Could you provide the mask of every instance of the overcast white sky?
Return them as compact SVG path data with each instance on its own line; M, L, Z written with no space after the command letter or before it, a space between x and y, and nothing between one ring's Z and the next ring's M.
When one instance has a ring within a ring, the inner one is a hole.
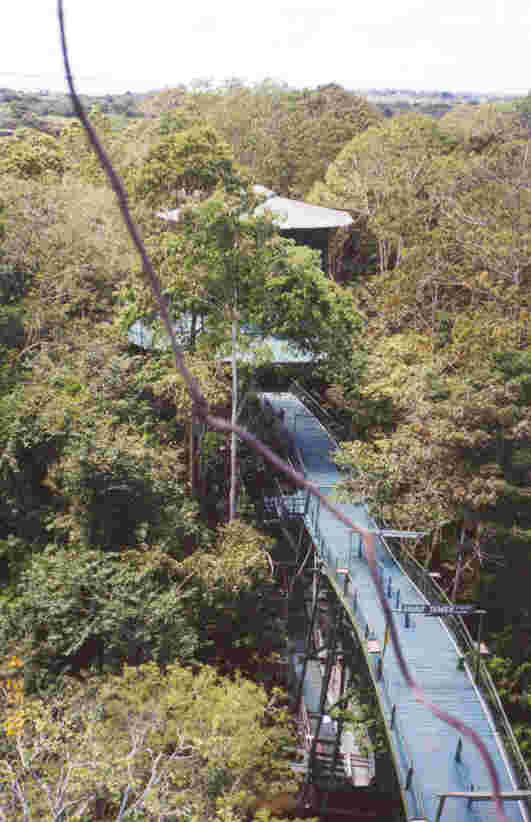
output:
M301 87L336 81L347 88L397 88L488 91L512 91L523 94L531 87L531 0L353 0L191 0L64 0L72 62L79 91L90 93L140 91L186 83L195 78L225 79L234 75L252 82L268 76ZM3 0L1 16L0 87L64 89L54 0Z

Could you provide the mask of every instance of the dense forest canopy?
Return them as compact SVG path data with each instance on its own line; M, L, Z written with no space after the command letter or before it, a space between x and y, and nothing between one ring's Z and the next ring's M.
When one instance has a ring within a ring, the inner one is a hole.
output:
M513 106L459 105L438 119L414 111L386 119L372 103L333 84L313 90L293 90L272 83L250 88L237 81L222 89L167 89L136 104L124 94L122 111L94 108L90 116L127 188L136 219L158 269L170 310L198 316L209 332L191 338L186 360L214 409L230 415L230 373L215 353L230 340L234 319L257 324L325 357L307 379L341 426L342 444L337 460L346 468L345 494L366 500L379 520L396 527L428 531L415 550L420 561L439 570L449 591L460 566L457 596L487 607L492 669L526 755L531 758L531 617L527 582L531 568L531 161L529 157L529 98ZM38 818L56 819L61 811L43 787L43 773L58 786L57 798L94 818L114 818L124 800L153 820L162 809L199 819L242 820L259 793L297 788L287 775L295 741L282 694L269 686L267 659L282 647L286 628L270 601L275 540L263 532L245 488L240 488L239 516L228 523L229 443L220 435L204 431L198 476L194 408L166 350L144 353L127 344L127 329L135 319L154 320L155 308L100 167L75 119L23 110L23 128L0 142L0 557L3 581L0 633L6 654L2 667L2 777L14 789L1 795L0 806L12 819L23 818L24 799ZM257 201L253 182L282 194L349 211L355 223L330 238L330 276L322 273L316 253L280 236L270 219L249 217ZM183 215L171 229L154 212L175 208ZM148 751L156 751L158 787L152 790ZM23 800L15 792L29 761L33 770L23 783ZM240 474L257 469L244 451ZM250 381L251 368L242 368L241 382Z

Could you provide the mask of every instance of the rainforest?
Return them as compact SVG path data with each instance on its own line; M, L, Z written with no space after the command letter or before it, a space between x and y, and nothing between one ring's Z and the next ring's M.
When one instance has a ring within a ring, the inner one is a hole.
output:
M296 587L283 584L284 534L264 516L263 496L272 497L279 474L242 442L233 461L230 436L204 428L166 345L155 302L103 171L72 113L28 115L26 108L0 142L0 809L3 819L182 819L223 822L292 815L300 778L295 767L300 743L283 663ZM513 104L455 105L440 117L414 110L385 116L375 105L335 84L300 91L271 82L250 86L236 81L217 89L179 87L123 101L119 112L92 106L89 117L127 191L130 209L158 274L169 314L188 318L182 337L186 364L216 414L229 420L235 414L283 453L261 416L260 391L288 389L294 379L321 404L339 445L334 459L342 471L341 497L365 503L381 527L420 534L406 548L456 603L474 603L486 611L484 634L488 665L524 756L531 764L531 178L529 96ZM331 229L318 250L289 237L267 211L258 185L286 198L350 214L350 225ZM306 355L303 363L275 364L266 337L286 339ZM249 328L259 329L266 342L254 356L241 357L235 384L230 352L246 350ZM155 344L144 348L127 336L136 321L152 328Z

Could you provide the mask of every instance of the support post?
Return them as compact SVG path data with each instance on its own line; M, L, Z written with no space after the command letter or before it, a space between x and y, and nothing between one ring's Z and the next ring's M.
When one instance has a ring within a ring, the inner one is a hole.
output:
M391 576L389 576L387 586L387 597L390 598L392 597L392 580Z
M382 660L383 660L390 637L390 625L388 621L386 620L385 630L384 635L384 639L382 653Z
M471 808L472 806L473 798L469 798L467 801L467 808ZM473 792L474 790L474 786L472 782L470 786L470 791Z
M305 653L302 672L295 705L295 710L298 714L303 694L303 685L306 674L311 641L313 634L317 610L317 604L321 581L321 575L319 572L317 579L315 596L313 602L312 612L305 643Z
M345 654L343 654L341 665L340 687L339 691L339 695L342 700L345 692L347 675L347 667L345 658Z
M316 549L314 552L314 564L312 584L312 614L315 611L318 594L317 587L318 589L318 576L320 580L320 561L317 555Z
M296 552L296 558L298 562L299 558L302 546L305 529L305 521L308 513L310 498L310 491L308 490L306 494L303 517L301 521L300 528Z
M484 613L480 611L478 623L477 643L476 656L475 677L476 683L479 678L481 658L481 648L482 630Z
M306 779L308 785L313 774L317 743L320 734L324 710L330 682L332 667L335 655L338 625L339 609L334 605L335 610L327 656L324 675L321 686L321 691L319 705L319 710L315 732L313 737L308 759L308 769Z
M377 662L376 670L376 674L377 680L381 680L383 673L383 663L382 658L383 657L379 656Z
M343 726L343 720L341 714L337 721L336 736L334 742L334 746L331 769L332 779L334 776L340 752L340 745ZM337 634L341 631L343 619L343 611L340 604L337 603L334 634L331 646L330 654L332 661L332 665L336 655L337 639ZM340 685L340 696L342 696L342 690L344 683L344 665L343 663Z
M457 762L461 762L462 746L462 740L463 739L459 738L455 755L455 761Z
M434 822L440 822L446 798L443 794L440 798L436 816Z
M451 601L455 604L460 579L464 556L464 550L465 530L463 525L461 531L460 542L457 551L457 561L451 596Z
M397 588L395 594L395 608L398 609L400 604L400 589Z
M391 730L394 726L395 719L396 713L396 704L393 704L391 712L390 726Z

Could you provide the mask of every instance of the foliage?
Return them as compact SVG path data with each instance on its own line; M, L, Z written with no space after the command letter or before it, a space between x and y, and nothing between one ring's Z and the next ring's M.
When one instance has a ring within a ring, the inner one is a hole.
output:
M436 169L429 160L448 150L445 139L431 118L421 115L404 115L371 127L348 143L327 171L324 185L318 184L310 194L310 201L347 208L355 214L361 225L365 225L378 241L380 267L383 272L401 258L404 248L411 245L413 238L425 227L429 228L432 218L432 205L424 194L436 175Z
M258 309L255 321L262 330L293 340L301 349L311 352L323 361L317 368L327 378L338 379L349 385L356 381L364 364L363 348L360 339L363 321L352 293L339 286L322 272L319 262L319 252L284 240L278 247L274 266L266 280L264 298Z
M23 180L36 179L44 180L48 177L54 178L61 175L64 170L64 162L61 150L55 138L48 135L27 129L24 133L9 141L0 158L0 175L4 176L9 174Z
M318 253L277 236L268 217L241 217L252 209L256 199L242 194L238 200L215 195L196 208L185 209L175 232L164 232L151 237L149 245L161 276L165 293L175 314L190 311L194 324L198 318L207 333L197 339L205 344L210 340L217 346L227 338L230 317L236 309L240 325L248 322L265 334L272 334L293 340L302 348L330 357L330 369L341 362L344 371L352 358L352 339L361 329L361 319L351 295L325 276L321 270ZM137 280L124 286L124 315L126 324L151 311L151 298L146 286ZM191 333L190 345L196 346L195 335Z
M58 142L64 158L65 171L73 175L85 183L93 185L103 185L107 182L106 177L80 123L76 120L71 120L61 131ZM119 154L119 141L115 138L112 119L99 108L94 108L90 111L89 118L92 125L97 132L105 147L115 162Z
M132 264L132 248L118 217L111 192L70 179L60 184L50 183L44 186L36 182L7 178L2 192L4 233L2 263L9 270L27 272L31 277L31 288L24 302L26 334L31 343L39 336L54 337L59 329L65 330L76 319L87 321L90 325L109 317L115 299L114 290Z
M75 546L69 549L59 549L51 546L34 557L22 575L17 590L17 598L3 609L1 627L3 642L29 642L26 664L26 687L29 692L35 688L49 687L59 674L77 673L95 662L115 667L125 660L132 664L152 658L163 664L175 659L190 660L194 652L197 640L186 619L185 595L176 584L176 564L164 558L128 561L115 553L104 553Z
M522 98L517 107L520 117L525 127L529 130L531 127L531 90L526 97Z
M469 105L461 105L454 108L439 120L439 127L442 133L459 141L467 152L482 152L498 143L506 142L511 138L517 138L521 132L518 122L518 118L512 113L503 111L500 107L494 104L484 104L479 106Z
M17 125L22 125L24 114L28 114L35 118L44 118L57 119L70 118L75 115L70 97L67 93L52 93L48 91L38 93L2 88L0 92L0 101L9 102L14 115L22 119ZM82 102L88 111L96 106L106 113L131 117L140 115L138 107L140 96L127 91L125 94L87 95L81 95Z
M529 762L531 758L531 730L529 726L529 717L531 709L531 664L527 661L519 664L514 659L497 656L493 656L488 661L488 666L496 684L499 693L515 731L515 735L524 756ZM505 635L512 632L506 630Z
M196 552L183 562L183 567L190 570L202 583L210 596L214 596L220 592L224 598L249 591L268 576L269 566L267 556L272 540L257 531L250 525L240 520L235 520L220 527L218 542L215 549L204 553Z
M2 696L3 708L2 712L4 720L3 725L3 730L7 737L12 737L17 735L23 730L25 718L24 707L24 683L23 678L17 676L24 664L21 659L16 656L13 656L7 660L7 672L4 672L4 676L0 691Z
M184 87L167 89L144 101L142 108L152 116L157 114L167 129L168 118L178 127L179 122L201 121L218 131L230 145L238 162L251 169L255 180L287 196L304 196L314 182L323 176L327 166L350 139L381 118L376 108L363 99L335 84L321 86L314 90L295 90L269 80L251 87L235 79L217 91L207 88L187 91Z
M334 85L300 92L268 81L252 89L234 81L225 88L170 89L145 102L150 115L119 128L108 99L91 116L126 183L173 314L191 313L194 324L186 359L216 413L225 414L231 397L225 367L212 353L228 342L230 326L244 322L287 337L323 357L312 373L314 384L340 412L350 436L337 457L351 473L345 487L393 525L432 532L417 554L451 580L461 536L470 548L459 594L489 607L489 629L500 631L506 618L513 627L497 640L492 669L525 748L529 719L527 659L531 444L529 153L526 135L513 112L480 106L456 110L437 122L415 113L384 122L368 103ZM153 667L130 671L110 685L105 705L98 692L75 697L58 672L79 674L96 661L116 668L122 661L212 661L220 671L242 668L264 679L252 655L276 652L285 638L286 623L271 600L270 539L255 529L251 512L219 528L228 452L225 439L206 433L203 483L192 500L185 467L194 408L166 350L143 354L128 348L125 332L136 318L153 321L153 303L99 168L78 125L63 125L58 139L28 131L4 145L0 215L0 364L0 562L9 585L2 604L2 639L24 662L27 688L64 685L64 702L43 706L25 697L11 668L2 693L10 735L3 740L6 815L23 817L21 789L39 818L59 818L67 801L80 818L119 817L121 807L153 820L162 814L239 821L252 806L250 794L264 795L285 779L259 743L268 729L250 708L270 699L241 679L221 683L212 672L171 668L168 677ZM304 196L313 185L312 200L351 210L356 226L334 238L346 261L334 283L321 272L316 254L277 237L270 220L245 217L255 211L248 176L247 166L258 181L290 196ZM180 206L175 232L152 212ZM490 550L502 553L505 566L494 569L485 556Z
M163 673L155 664L125 668L121 676L108 678L101 688L68 689L60 702L44 704L35 701L28 710L25 726L8 745L1 762L5 787L1 797L2 810L15 820L24 818L24 805L31 816L52 820L67 812L76 819L95 818L154 819L188 816L198 820L243 820L254 794L263 791L265 784L296 790L286 759L294 747L294 737L287 727L279 692L268 697L261 688L239 677L232 681L219 678L213 669L205 667L195 671L173 664Z
M242 184L242 178L237 169L229 147L212 128L198 126L182 132L172 133L162 137L149 151L138 168L133 167L128 174L129 187L135 200L141 200L153 208L173 209L182 203L183 195L199 192L209 195L219 184L229 191L236 191Z

